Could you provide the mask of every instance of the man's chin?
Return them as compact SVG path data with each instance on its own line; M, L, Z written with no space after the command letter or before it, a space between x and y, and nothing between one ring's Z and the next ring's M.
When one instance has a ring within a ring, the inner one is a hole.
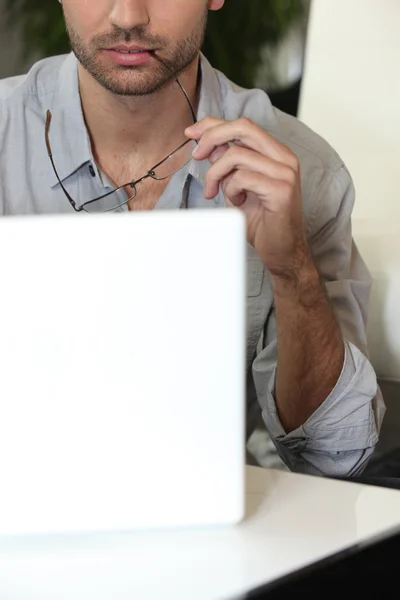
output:
M120 68L118 73L100 74L94 77L98 84L108 91L115 95L129 97L137 97L151 95L165 85L165 81L158 81L144 74L136 71L132 74L132 68Z

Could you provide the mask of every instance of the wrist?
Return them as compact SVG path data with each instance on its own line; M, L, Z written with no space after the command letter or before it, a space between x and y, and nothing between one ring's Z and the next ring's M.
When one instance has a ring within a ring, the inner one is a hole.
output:
M300 267L290 269L277 273L271 273L271 280L274 293L279 296L295 296L297 297L306 295L312 298L314 290L320 293L323 286L318 270L311 258L305 261Z

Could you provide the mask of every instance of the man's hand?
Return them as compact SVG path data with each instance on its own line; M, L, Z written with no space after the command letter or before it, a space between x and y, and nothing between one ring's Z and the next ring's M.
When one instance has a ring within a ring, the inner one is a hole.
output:
M296 156L285 146L281 144L265 131L246 118L230 121L208 117L186 130L186 136L199 142L194 155L195 160L208 159L212 165L208 171L205 184L204 195L210 199L216 196L221 186L228 206L241 207L246 216L248 241L253 245L272 276L285 279L297 279L300 271L309 271L312 263L303 225L302 203L299 162Z

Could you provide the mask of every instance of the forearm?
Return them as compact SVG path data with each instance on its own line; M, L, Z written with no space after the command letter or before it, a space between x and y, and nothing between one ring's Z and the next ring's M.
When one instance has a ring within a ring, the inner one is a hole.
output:
M275 398L280 420L285 430L289 433L304 424L329 395L336 385L343 367L344 359L344 343L323 285L320 279L316 268L310 260L297 277L293 278L272 277L277 324L278 358L276 379Z

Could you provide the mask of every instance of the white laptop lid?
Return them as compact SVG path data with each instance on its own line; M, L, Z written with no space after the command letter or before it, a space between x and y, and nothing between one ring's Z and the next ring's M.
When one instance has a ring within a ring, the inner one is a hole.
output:
M235 523L243 517L244 506L245 274L245 225L241 212L234 210L199 210L89 216L9 217L0 219L0 434L0 534L70 532L190 526Z

